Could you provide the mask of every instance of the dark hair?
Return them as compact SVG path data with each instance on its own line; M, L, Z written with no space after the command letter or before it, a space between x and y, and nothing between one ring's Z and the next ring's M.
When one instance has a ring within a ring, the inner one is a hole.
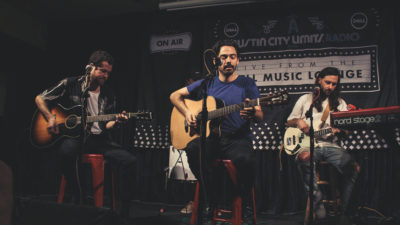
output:
M322 101L324 101L325 100L327 96L325 94L322 90L322 88L318 81L320 78L324 78L326 76L331 75L338 76L338 82L336 87L334 91L329 95L329 99L330 109L335 111L339 111L338 110L337 108L339 104L340 88L340 70L334 67L327 67L320 71L315 81L315 84L319 86L321 91L320 94L322 95L315 102L315 106L319 113L320 112L322 111Z
M213 47L212 47L216 54L218 55L220 51L221 47L226 46L230 46L234 47L238 56L239 56L239 47L235 41L230 39L226 39L224 40L220 40L215 43Z
M103 50L97 50L93 52L89 58L88 64L89 64L93 63L96 67L101 66L102 66L102 62L105 61L109 63L111 65L113 65L114 61L113 57L107 52Z

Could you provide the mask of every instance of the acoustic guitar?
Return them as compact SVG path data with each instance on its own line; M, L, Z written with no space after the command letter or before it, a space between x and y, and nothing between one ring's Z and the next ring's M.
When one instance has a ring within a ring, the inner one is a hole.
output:
M64 108L60 103L49 109L54 116L58 125L59 130L59 134L53 134L47 131L47 120L41 112L37 109L34 114L32 119L30 132L30 136L32 144L38 148L44 148L48 147L52 145L64 137L78 138L82 132L81 123L81 118L82 106L78 105L70 108ZM105 115L91 116L87 116L86 121L87 123L91 123L95 122L115 120L117 114L107 114ZM141 120L151 120L152 116L151 112L130 112L125 115L129 118L127 119L134 118Z
M220 134L219 125L223 117L234 112L242 110L243 108L256 106L258 105L263 106L283 104L287 103L289 99L288 92L285 90L274 93L255 99L250 100L250 102L244 102L228 106L224 106L224 102L209 95L206 100L208 114L206 132L207 138L210 134L210 130ZM200 136L201 113L203 102L203 100L196 101L188 99L183 99L186 105L194 114L195 112L198 125L196 129L188 125L184 116L175 106L173 109L171 115L170 133L172 145L177 149L184 149L190 141Z

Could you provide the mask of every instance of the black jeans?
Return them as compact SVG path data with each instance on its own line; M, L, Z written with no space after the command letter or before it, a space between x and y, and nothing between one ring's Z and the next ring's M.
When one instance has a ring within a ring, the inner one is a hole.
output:
M249 137L236 135L234 136L225 136L219 137L211 136L206 139L206 158L203 165L204 165L203 174L205 184L205 188L211 198L210 200L214 201L217 196L216 189L214 182L215 182L221 179L218 172L214 170L217 168L213 165L216 159L228 159L232 161L235 167L237 172L238 186L239 190L237 190L242 197L245 203L249 202L249 195L255 179L255 153L253 149L252 143ZM188 143L186 150L189 166L191 170L198 180L200 179L200 164L199 160L200 142L200 138L197 138Z
M90 135L87 140L82 152L82 149L80 139L67 138L63 140L58 149L58 160L60 167L61 173L63 173L67 181L72 184L75 194L77 194L76 177L76 160L81 153L103 154L106 161L110 163L112 169L118 181L117 186L119 189L121 205L128 204L132 197L134 186L134 182L136 158L133 154L116 143L112 141L105 135Z

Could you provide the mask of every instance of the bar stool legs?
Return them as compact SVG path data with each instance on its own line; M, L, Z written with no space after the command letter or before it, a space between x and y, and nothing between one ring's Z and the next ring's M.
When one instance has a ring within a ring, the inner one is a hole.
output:
M242 221L242 196L235 196L232 202L231 206L231 210L225 210L218 207L214 209L213 216L211 223L211 225L215 225L217 221L225 222L229 222L233 225L241 225ZM199 196L199 182L197 182L196 186L194 202L193 203L193 208L191 220L191 225L195 225L198 214L203 212L198 212ZM227 170L230 177L235 186L237 184L236 169L231 161L232 160L218 160L217 163L221 161ZM254 213L253 218L254 225L256 225L257 218L256 217L255 194L254 188L253 186L252 191L253 209ZM231 213L232 215L230 219L226 219L218 217L220 213Z
M97 207L103 207L104 181L104 156L101 154L82 154L82 162L85 163L90 164L92 169L92 181L93 187L94 205ZM65 191L66 183L65 178L63 174L62 177L58 197L57 202L62 204ZM112 207L115 211L115 192L114 181L114 177L112 174Z

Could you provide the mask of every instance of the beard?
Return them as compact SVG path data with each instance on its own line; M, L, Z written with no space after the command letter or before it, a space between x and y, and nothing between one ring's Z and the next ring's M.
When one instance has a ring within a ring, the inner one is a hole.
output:
M103 86L106 81L106 80L105 78L101 78L97 77L98 78L93 79L91 82L92 85L97 86Z
M220 70L221 73L226 77L228 77L232 75L235 71L236 67L230 64L229 64L225 66L221 69Z

